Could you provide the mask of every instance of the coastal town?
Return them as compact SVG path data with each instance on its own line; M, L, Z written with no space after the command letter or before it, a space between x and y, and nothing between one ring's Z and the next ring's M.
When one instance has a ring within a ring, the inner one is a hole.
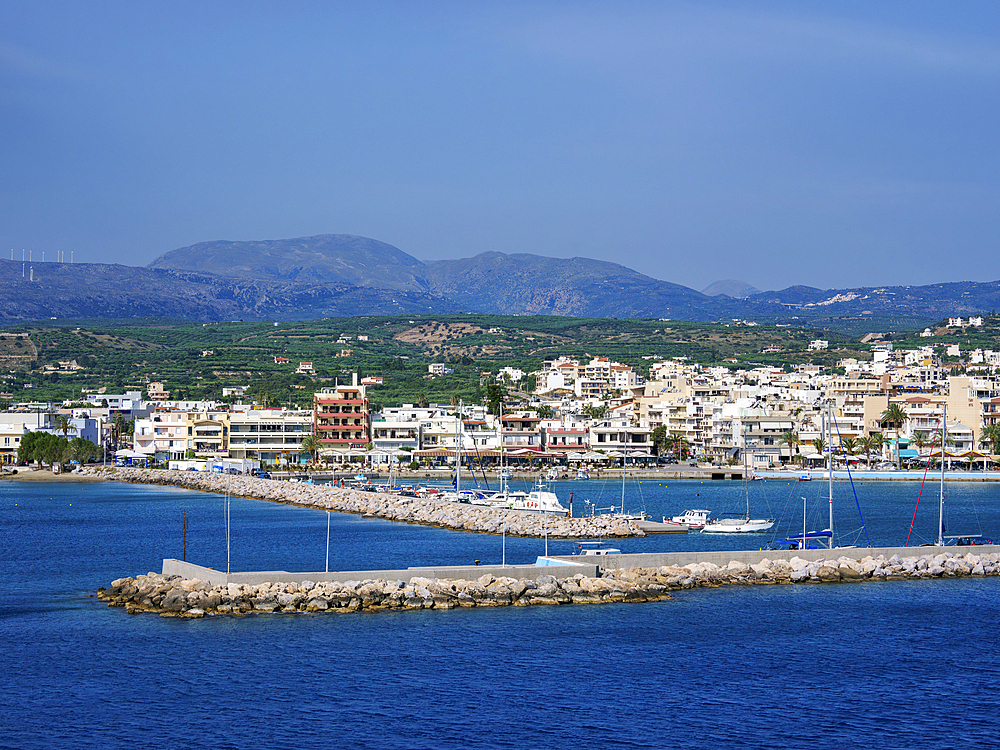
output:
M831 451L835 463L887 469L936 464L943 453L950 466L984 470L1000 459L1000 352L987 349L962 350L958 344L934 344L902 350L878 336L868 336L871 359L844 358L834 367L814 364L733 368L701 365L685 357L651 358L642 370L598 355L587 359L556 355L532 373L510 366L481 371L482 403L414 403L377 407L373 398L384 381L382 375L348 376L333 385L318 381L310 408L276 407L241 398L249 388L225 388L223 400L171 401L170 384L153 380L142 390L111 393L105 387L84 393L82 401L60 403L16 402L0 415L0 456L4 465L39 463L66 465L96 460L129 465L246 473L264 470L417 470L454 467L456 459L473 468L552 468L581 474L609 466L675 463L760 470L826 466ZM950 318L943 327L959 331L983 326L983 317ZM437 362L428 366L428 377L447 378L451 369ZM43 455L39 433L64 439ZM815 338L808 349L824 353L830 342ZM298 371L309 374L315 363L299 362Z

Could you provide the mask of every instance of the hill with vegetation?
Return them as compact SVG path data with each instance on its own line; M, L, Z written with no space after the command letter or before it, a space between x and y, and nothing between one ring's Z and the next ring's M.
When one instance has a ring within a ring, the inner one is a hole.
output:
M207 242L165 253L144 268L105 264L23 263L0 260L0 320L95 318L124 320L157 316L193 320L289 321L374 314L447 314L461 311L496 314L705 321L750 320L774 324L781 323L850 333L920 329L944 317L986 312L1000 307L1000 282L966 282L925 286L825 290L804 286L740 297L752 290L727 282L713 290L713 296L673 283L655 279L622 265L585 258L553 258L527 254L484 253L464 259L423 262L386 243L351 235L321 235L287 240ZM727 287L735 296L717 292Z

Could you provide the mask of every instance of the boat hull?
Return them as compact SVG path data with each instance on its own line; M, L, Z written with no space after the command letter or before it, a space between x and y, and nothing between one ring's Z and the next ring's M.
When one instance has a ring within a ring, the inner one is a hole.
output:
M756 533L770 530L775 524L774 520L764 519L722 519L715 521L706 523L702 530L702 533Z

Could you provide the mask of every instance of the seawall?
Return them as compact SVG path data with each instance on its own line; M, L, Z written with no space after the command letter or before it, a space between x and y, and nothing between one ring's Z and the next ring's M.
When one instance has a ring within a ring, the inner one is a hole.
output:
M454 530L525 537L576 538L615 538L646 535L630 521L601 516L574 518L421 498L405 497L332 486L285 482L248 476L151 469L87 467L84 474L108 480L176 486L194 490L239 496L338 512L343 512L414 524L435 526Z
M165 559L163 571L114 580L109 589L100 588L97 595L113 607L124 607L129 614L151 612L170 617L193 617L258 613L347 612L474 607L653 602L672 599L670 591L728 585L760 585L909 580L1000 575L1000 554L994 547L933 548L921 555L906 547L907 556L884 554L898 548L802 551L805 557L792 553L737 553L738 558L721 565L698 553L687 556L698 560L681 565L637 566L638 557L649 563L657 562L658 555L607 555L597 564L548 558L549 567L518 566L415 568L397 571L361 571L297 574L279 571L225 574L188 563ZM720 561L733 553L709 553Z

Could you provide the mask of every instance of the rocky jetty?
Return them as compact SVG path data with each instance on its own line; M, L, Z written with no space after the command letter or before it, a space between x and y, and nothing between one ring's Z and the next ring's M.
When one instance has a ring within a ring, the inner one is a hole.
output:
M239 496L334 511L372 516L394 521L442 527L455 530L526 537L593 538L644 536L644 532L630 521L605 517L569 518L463 504L424 498L405 497L324 485L313 485L264 479L242 475L229 475L181 471L112 467L92 467L80 472L103 479L148 484L162 484L209 492Z
M605 572L601 577L543 575L534 580L484 575L474 580L412 577L409 581L377 579L355 581L210 585L203 581L153 573L115 580L109 589L100 588L97 595L112 607L123 607L131 614L154 612L163 616L194 617L264 613L308 613L484 607L662 601L672 599L670 591L735 584L781 584L849 582L1000 575L1000 553L984 554L943 552L910 557L867 556L859 560L846 557L809 561L794 557L789 560L764 560L754 565L734 561L725 566L696 562L682 567L638 568Z
M131 615L148 611L167 616L200 617L207 615L232 615L256 613L337 612L543 605L614 602L644 602L670 599L668 577L655 571L620 571L617 575L597 578L581 575L561 579L543 574L536 580L501 577L486 574L476 579L434 579L415 577L408 581L379 579L359 581L244 584L212 586L206 582L153 573L115 580L109 589L98 589L98 596L114 607L124 607Z

